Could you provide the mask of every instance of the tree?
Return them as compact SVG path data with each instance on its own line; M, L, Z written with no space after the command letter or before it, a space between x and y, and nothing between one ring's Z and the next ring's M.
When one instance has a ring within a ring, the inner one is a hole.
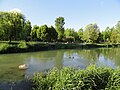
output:
M3 22L5 20L3 20L5 15L7 15L7 13L1 12L0 13L0 39L3 40L5 39L5 29L4 31L5 26Z
M68 41L72 41L70 42L75 41L76 41L78 37L77 31L76 33L75 30L72 28L67 28L64 33L67 40Z
M30 35L32 39L33 40L37 40L37 31L39 28L39 26L35 25L34 25L32 30L31 31Z
M116 31L117 30L120 31L120 22L119 20L115 26ZM119 32L119 33L120 33L120 32Z
M49 27L49 35L50 41L55 41L53 42L57 41L58 35L58 34L53 26Z
M10 28L8 20L10 16L11 15L7 12L0 12L0 33L1 39L6 40L8 40L9 37L8 37L10 30Z
M4 40L6 38L4 37L5 35L4 36L5 33L2 27L1 28L1 23L0 25L0 40Z
M50 41L49 33L49 29L48 29L47 25L42 25L41 28L40 26L38 30L37 28L37 37L39 40L46 41Z
M58 17L57 19L56 17L55 24L55 28L58 34L58 40L61 41L63 39L64 35L64 23L65 25L64 18L62 17Z
M105 42L110 42L110 40L111 32L112 32L110 28L108 27L106 27L105 31L102 32L103 36L104 43Z
M103 35L100 31L99 36L96 42L96 43L100 43L105 41L103 39Z
M93 42L91 43L96 42L97 38L98 39L100 31L99 30L99 26L98 28L97 24L90 24L85 27L85 31L83 33L83 40L85 40L87 42Z
M10 21L10 26L11 28L9 36L9 37L11 43L12 38L14 40L20 40L20 36L23 30L25 22L25 18L24 15L16 11L11 12L9 13L11 18L9 21Z
M13 12L0 12L0 22L1 30L4 30L4 36L2 36L6 38L5 39L9 40L11 43L11 40L19 40L20 38L21 33L22 33L25 21L25 19L24 15L16 11L11 11Z
M67 28L64 33L66 37L67 36L73 36L74 30L73 28Z
M78 31L78 36L79 40L77 41L83 42L82 38L83 36L83 29L81 27Z
M29 36L30 37L31 30L32 26L31 27L31 22L29 20L25 22L24 29L22 35L23 33L22 38L26 40Z
M113 27L114 28L110 28L112 29L111 32L110 39L112 43L120 43L120 22L119 20L115 26L115 28Z
M118 43L120 40L119 41L120 38L118 33L117 30L113 30L111 33L110 39L112 43Z
M118 35L117 39L117 43L118 41L120 44L120 22L119 20L115 26L115 30L117 31L117 37Z

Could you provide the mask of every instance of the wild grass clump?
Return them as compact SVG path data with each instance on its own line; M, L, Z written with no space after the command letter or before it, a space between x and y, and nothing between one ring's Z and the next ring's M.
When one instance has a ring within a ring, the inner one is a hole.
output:
M118 69L114 70L106 67L102 68L94 66L96 65L92 65L88 67L84 70L79 69L77 70L73 68L69 67L66 67L60 70L56 68L53 69L47 73L39 73L35 74L32 80L33 82L33 86L34 90L119 90L120 88L120 69Z

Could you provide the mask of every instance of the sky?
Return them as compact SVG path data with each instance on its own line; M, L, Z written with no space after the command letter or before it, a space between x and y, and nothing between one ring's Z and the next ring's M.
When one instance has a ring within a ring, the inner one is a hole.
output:
M99 27L101 31L105 29L107 26L111 27L115 25L120 19L120 0L0 0L0 11L9 11L15 8L16 8L22 11L26 18L26 20L30 20L32 25L38 25L40 26L46 24L49 26L53 25L54 27L55 23L55 19L59 17L64 17L65 19L65 23L64 27L67 28L74 28L76 31L80 29L80 28L84 28L87 25L93 23L93 24L96 23Z

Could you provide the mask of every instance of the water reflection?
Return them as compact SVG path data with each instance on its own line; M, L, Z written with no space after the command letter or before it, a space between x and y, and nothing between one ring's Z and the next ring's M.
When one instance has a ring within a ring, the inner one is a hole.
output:
M99 57L99 58L96 63L96 65L101 66L107 66L113 68L115 68L116 64L115 66L115 62L108 58L104 57L104 55L102 53Z
M117 67L115 66L120 66L120 58L119 51L120 53L120 48L104 48L100 49L99 49L75 50L77 49L71 50L61 50L45 51L30 53L11 54L8 54L0 55L0 80L22 80L20 79L31 77L35 72L39 72L43 71L48 70L54 67L61 68L65 66L71 66L77 68L85 68L92 63L93 64L95 64L99 66L107 66L113 68ZM21 64L26 64L30 67L26 70L19 70L17 66Z

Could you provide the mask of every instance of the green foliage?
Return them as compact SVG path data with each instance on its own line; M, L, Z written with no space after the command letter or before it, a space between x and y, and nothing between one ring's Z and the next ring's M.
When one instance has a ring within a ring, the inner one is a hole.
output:
M68 42L71 41L76 41L78 37L77 31L76 33L75 30L72 28L67 28L64 33L66 37L66 39Z
M104 42L103 37L103 32L102 34L100 31L99 36L96 42L97 43L99 43Z
M68 67L66 67L60 70L56 68L55 68L49 72L47 73L38 73L34 75L33 80L34 90L113 90L111 89L116 90L120 89L120 68L119 70L115 70L108 68L104 67L102 68L94 66L96 65L92 65L88 67L87 66L86 70L82 70L78 69L78 70Z
M112 43L118 43L120 41L119 38L120 40L120 36L117 31L117 30L113 30L111 33L110 39Z
M82 38L83 40L83 29L81 27L78 31L78 38L79 36L78 41L83 42Z
M112 29L111 32L112 30L110 38L112 43L120 43L120 21L118 21L116 25L114 25L116 26L110 29Z
M84 32L83 33L83 40L85 40L87 42L93 42L91 43L96 42L97 38L98 39L100 31L99 32L99 27L95 24L90 24L88 25L87 25Z
M14 53L25 52L29 52L45 50L62 49L79 49L94 48L109 47L119 47L120 45L120 44L82 44L68 43L62 44L64 43L51 43L43 42L45 43L41 42L43 43L39 42L32 42L18 41L20 42L16 41L12 41L12 43L10 43L7 41L2 41L4 42L0 42L0 53ZM95 58L94 53L93 54L91 58ZM70 40L71 42L71 39L67 40L69 41ZM85 54L87 54L86 52Z
M14 41L18 41L23 40L27 41L27 42L31 40L34 41L52 42L60 41L61 42L68 41L73 41L83 43L116 43L120 43L120 22L119 20L115 26L111 28L107 27L104 31L100 32L100 30L97 24L90 24L85 27L85 30L84 30L81 28L80 28L77 33L73 28L67 28L66 31L64 27L65 21L64 17L60 17L56 18L55 23L55 29L53 26L49 27L45 24L46 25L39 26L35 25L32 29L31 23L30 21L25 19L25 17L22 13L15 11L8 12L4 12L0 11L0 40L4 41L8 41L8 39L11 43L12 39Z
M26 20L23 30L21 37L21 39L25 40L28 36L30 36L32 25L31 27L31 22L28 20L27 22Z
M30 35L33 41L36 40L37 40L37 31L39 28L39 26L35 25L34 25L32 30L31 31Z
M7 51L7 49L9 46L9 44L2 43L1 45L0 43L0 52L4 52L6 49Z
M48 25L41 25L43 26L39 27L39 30L38 28L36 34L37 32L37 38L40 40L45 41L49 41L49 30L47 26Z
M76 40L75 39L75 38L71 36L66 36L66 41L70 43Z
M7 43L4 43L0 44L0 53L10 53L15 52L13 53L17 52L18 48L17 50L17 44L11 44Z
M1 23L1 21L0 24L0 40L4 40L5 38L5 32ZM0 22L1 20L2 21L1 19Z
M65 23L64 21L64 17L58 17L57 19L56 17L55 24L55 28L58 34L58 40L62 41L61 40L63 39L64 35L64 27L63 27Z
M1 33L2 31L3 39L8 40L10 40L11 43L11 40L19 40L20 38L20 36L22 32L24 25L25 19L24 15L18 12L14 11L10 12L0 12L0 27L1 31L0 29Z
M74 34L75 30L72 28L68 28L66 29L64 34L66 35L64 36L74 36Z
M116 69L112 74L109 80L108 84L108 88L111 90L116 90L120 89L120 69Z
M18 44L18 48L27 48L26 42L21 42Z
M57 42L58 34L53 26L52 26L50 27L49 28L49 41L55 42L56 40Z
M32 30L30 34L33 41L40 40L38 41L42 41L46 42L44 41L51 42L55 42L57 39L58 38L58 34L53 26L49 27L47 25L43 25L39 27L40 26L35 25Z
M106 30L102 32L104 42L110 42L110 38L112 30L112 29L108 27L105 29Z

